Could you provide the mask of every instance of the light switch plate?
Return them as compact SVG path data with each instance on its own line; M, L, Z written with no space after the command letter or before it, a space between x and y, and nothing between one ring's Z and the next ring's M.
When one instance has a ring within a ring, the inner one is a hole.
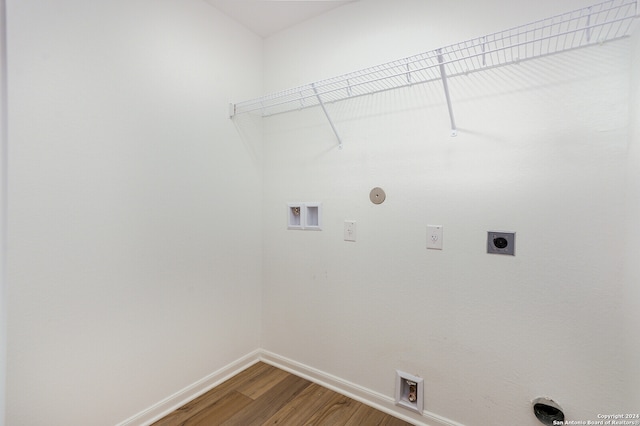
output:
M443 250L443 225L427 225L427 249Z

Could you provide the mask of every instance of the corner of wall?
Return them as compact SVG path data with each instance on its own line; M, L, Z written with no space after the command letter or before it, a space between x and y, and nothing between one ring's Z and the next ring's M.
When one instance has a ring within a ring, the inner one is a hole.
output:
M6 277L5 271L6 267L6 207L7 193L6 189L7 155L7 65L6 32L6 5L5 0L0 0L0 378L0 426L5 426L6 382Z
M640 265L637 261L640 250L640 224L637 219L640 215L640 79L640 25L638 25L632 37L630 80L629 124L626 195L627 210L626 231L627 244L626 249L624 284L624 291L622 305L627 323L626 328L624 354L628 376L627 389L629 408L640 405L640 390L637 385L640 381L640 367L637 362L637 354L640 350L640 341L636 338L640 333Z
M232 362L199 380L191 384L168 397L137 414L120 423L115 426L129 426L150 425L159 420L180 407L202 395L242 371L248 368L259 361L260 350L254 350L248 354Z

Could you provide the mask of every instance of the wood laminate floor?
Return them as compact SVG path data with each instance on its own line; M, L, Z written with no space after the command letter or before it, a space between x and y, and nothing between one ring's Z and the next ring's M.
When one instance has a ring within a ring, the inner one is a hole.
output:
M311 382L264 363L259 362L192 401L155 423L151 426L199 426L230 425L243 426L283 425L292 426L315 425L338 426L367 426L371 425L402 426L410 424Z

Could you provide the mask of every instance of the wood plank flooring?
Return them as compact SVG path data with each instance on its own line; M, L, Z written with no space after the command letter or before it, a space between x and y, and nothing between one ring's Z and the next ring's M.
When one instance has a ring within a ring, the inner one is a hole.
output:
M264 363L259 362L153 424L152 426L249 426L283 425L300 426L306 425L347 426L401 426L410 424L311 382Z

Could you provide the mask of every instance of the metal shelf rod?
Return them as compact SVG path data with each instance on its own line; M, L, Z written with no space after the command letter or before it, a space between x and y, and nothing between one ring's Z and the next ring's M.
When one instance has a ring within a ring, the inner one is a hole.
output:
M339 148L342 149L343 145L342 141L332 120L321 98L319 93L317 91L314 84L312 84L312 87L315 93L316 93L317 99L330 125L339 143Z
M457 130L451 101L449 91L447 79L447 75L442 55L440 54L440 50L438 50L438 54L439 68L446 100L450 119L451 129L451 137L457 136Z

